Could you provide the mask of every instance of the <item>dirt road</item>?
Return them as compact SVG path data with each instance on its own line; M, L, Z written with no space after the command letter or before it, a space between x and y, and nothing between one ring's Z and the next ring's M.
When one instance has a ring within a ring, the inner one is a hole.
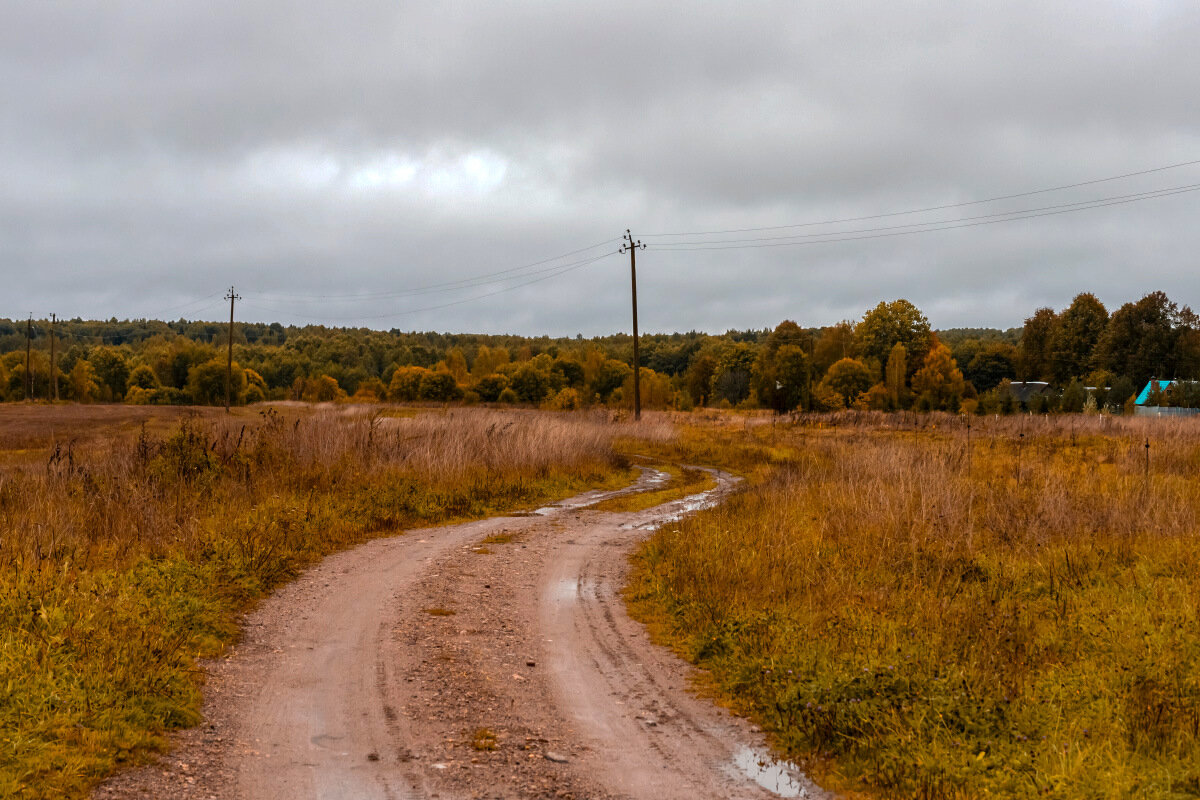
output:
M635 514L592 513L583 506L608 495L594 493L527 515L409 532L333 556L269 599L247 620L244 640L229 656L210 666L204 726L183 733L174 752L157 765L119 775L96 791L96 798L168 797L307 800L433 798L753 798L825 796L795 770L764 759L761 737L751 726L688 692L688 666L649 642L644 630L626 616L618 592L625 578L628 552L653 527L715 498L733 482L721 473L715 492ZM663 473L645 472L642 485L663 480Z

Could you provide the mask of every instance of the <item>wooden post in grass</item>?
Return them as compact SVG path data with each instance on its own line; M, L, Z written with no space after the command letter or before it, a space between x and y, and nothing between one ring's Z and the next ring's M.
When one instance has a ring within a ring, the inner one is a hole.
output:
M970 414L966 414L966 445L967 467L967 472L969 477L971 470L971 421Z
M54 401L59 401L58 377L56 361L56 343L55 336L56 314L51 313L50 336L50 373L52 389L52 394L51 396Z
M32 313L30 313L27 323L27 351L25 377L25 401L30 402L33 398L33 377L31 363L32 320Z

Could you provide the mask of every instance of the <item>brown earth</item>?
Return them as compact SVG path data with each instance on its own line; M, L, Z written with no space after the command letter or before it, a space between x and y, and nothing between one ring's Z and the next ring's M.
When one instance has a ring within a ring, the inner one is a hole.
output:
M367 799L372 798L751 798L824 796L794 769L767 761L760 732L689 691L690 667L649 641L644 628L627 617L619 594L628 570L628 553L653 527L729 491L734 479L720 473L712 496L691 498L633 514L591 512L582 507L612 494L592 493L532 514L408 532L332 556L263 603L245 622L244 639L227 657L209 665L204 725L180 734L173 752L154 765L120 774L97 789L96 800L123 798ZM641 486L662 480L662 473L646 472Z

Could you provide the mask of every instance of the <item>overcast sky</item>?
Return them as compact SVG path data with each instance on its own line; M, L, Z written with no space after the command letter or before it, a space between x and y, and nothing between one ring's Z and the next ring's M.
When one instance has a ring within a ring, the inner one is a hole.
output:
M1093 291L1111 308L1160 288L1181 303L1199 306L1200 191L1016 221L987 216L1200 184L1200 164L1009 200L838 224L726 234L657 235L796 225L944 206L1200 160L1200 4L1185 2L818 2L666 4L364 1L0 2L0 315L219 319L229 312L220 295L236 284L239 319L427 330L588 336L629 329L629 256L611 255L626 227L650 246L637 254L642 331L771 327L787 317L809 326L856 318L880 300L907 297L938 326L1017 326L1038 306L1064 307L1078 291ZM970 219L988 224L897 236L904 224Z

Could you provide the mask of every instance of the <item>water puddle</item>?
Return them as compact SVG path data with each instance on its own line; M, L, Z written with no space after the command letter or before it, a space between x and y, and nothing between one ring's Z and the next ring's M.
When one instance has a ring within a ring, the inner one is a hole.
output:
M594 580L576 578L560 580L553 585L550 594L551 599L557 604L571 604L584 600L595 599L598 591L598 583Z
M716 506L722 489L718 487L702 493L685 497L668 505L670 510L647 521L622 527L653 530L662 526L679 520L695 512Z
M584 508L610 498L638 492L647 491L659 486L670 479L670 474L663 471L645 467L640 467L642 474L632 486L617 490L609 491L596 491L585 493L569 501L564 501L539 508L531 512L509 514L509 516L550 516L565 510L574 510Z
M341 751L338 745L343 737L326 734L319 734L310 738L310 742L315 746L324 750L331 751L341 756L345 756L349 753Z
M790 762L776 760L764 749L743 746L736 752L732 761L727 767L727 772L735 777L748 778L763 788L783 798L808 798L826 800L831 796L810 781L796 765Z

